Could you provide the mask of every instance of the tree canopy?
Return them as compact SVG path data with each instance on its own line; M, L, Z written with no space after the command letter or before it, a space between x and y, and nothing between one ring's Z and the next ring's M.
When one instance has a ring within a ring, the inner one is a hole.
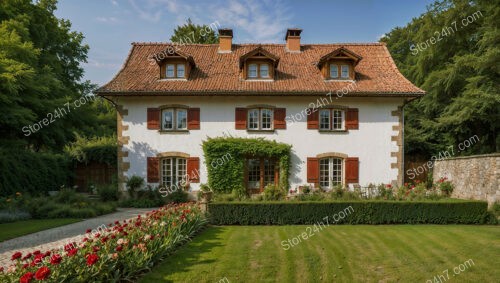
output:
M407 78L427 92L425 96L407 105L405 116L405 142L406 154L429 156L449 146L456 145L475 135L479 137L480 143L459 154L475 154L496 152L500 151L500 72L500 1L480 0L471 1L461 0L442 0L430 5L427 12L416 18L404 27L396 27L380 40L386 43L399 69Z
M67 20L57 18L54 14L57 0L42 0L38 1L22 0L1 0L0 5L0 145L20 146L38 151L46 149L60 151L66 143L74 139L74 131L92 136L96 131L93 126L102 121L97 132L110 134L107 116L110 111L103 103L92 97L87 97L95 87L87 81L81 82L84 72L81 64L86 62L89 47L83 43L83 34L71 30L71 23ZM96 112L101 114L100 118Z
M188 19L184 25L178 26L174 29L174 33L170 39L173 43L184 44L196 43L205 44L209 44L218 43L218 38L217 34L215 30L218 26L218 22L211 23L210 25L198 25L192 23L191 19Z

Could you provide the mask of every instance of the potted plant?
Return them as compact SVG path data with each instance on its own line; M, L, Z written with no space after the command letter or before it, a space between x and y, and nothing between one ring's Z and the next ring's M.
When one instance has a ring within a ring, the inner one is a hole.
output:
M209 202L212 198L213 192L207 184L201 184L200 186L200 190L198 194L198 198L202 200L202 202Z

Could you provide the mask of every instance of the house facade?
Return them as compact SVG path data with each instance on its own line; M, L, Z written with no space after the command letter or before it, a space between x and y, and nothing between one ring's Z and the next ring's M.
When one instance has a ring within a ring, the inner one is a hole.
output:
M106 97L116 105L119 147L118 158L118 176L122 186L128 176L136 175L144 177L150 185L175 186L187 178L190 188L196 191L201 183L207 183L207 166L220 166L219 162L206 165L201 142L211 137L225 137L262 138L292 145L289 185L292 189L305 184L309 184L326 189L339 184L346 186L386 183L401 184L403 179L403 108L406 103L426 93L404 78L397 69L385 45L381 43L355 44L302 44L300 29L287 29L285 44L236 44L232 42L233 32L229 29L220 29L219 44L191 44L179 46L168 43L133 43L131 51L122 68L112 80L97 91L98 95ZM245 161L245 183L249 191L261 191L266 184L279 182L277 166L275 160L248 156ZM232 162L229 156L220 162Z

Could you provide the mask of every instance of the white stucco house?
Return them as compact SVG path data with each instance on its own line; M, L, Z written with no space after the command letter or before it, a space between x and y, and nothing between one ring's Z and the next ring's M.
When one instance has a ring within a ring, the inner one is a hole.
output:
M208 137L232 136L237 137L260 137L292 145L291 170L289 180L291 189L307 183L326 188L336 184L365 186L369 183L389 183L402 184L403 178L403 106L408 102L426 93L409 82L398 70L384 43L369 43L301 44L301 29L287 29L285 44L236 44L232 42L233 33L232 29L220 29L219 44L134 43L122 68L111 81L98 90L97 94L112 100L118 110L117 121L119 145L118 160L118 176L122 183L132 175L143 176L149 184L172 186L184 175L189 174L191 189L198 190L199 184L208 182L205 161L201 144ZM245 179L248 189L261 190L268 182L277 182L273 161L247 157Z

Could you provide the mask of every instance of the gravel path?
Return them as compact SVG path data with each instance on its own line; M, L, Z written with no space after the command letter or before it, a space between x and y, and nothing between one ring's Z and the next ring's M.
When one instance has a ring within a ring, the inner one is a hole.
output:
M119 208L117 212L89 219L84 220L80 222L70 224L30 234L9 240L0 243L0 266L6 266L11 263L10 259L13 253L20 250L23 254L37 250L43 251L58 248L62 245L69 243L75 240L80 239L87 229L97 229L117 220L119 221L135 217L140 214L144 214L155 209L156 208L135 209L137 208Z

